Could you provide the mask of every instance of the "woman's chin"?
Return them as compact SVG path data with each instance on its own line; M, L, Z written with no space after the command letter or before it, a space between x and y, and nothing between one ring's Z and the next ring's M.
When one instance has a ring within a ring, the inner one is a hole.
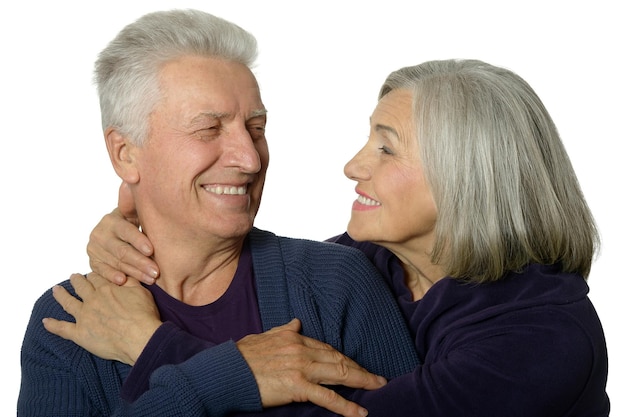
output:
M367 241L372 240L370 234L366 233L366 231L362 229L364 228L356 226L352 221L348 224L347 228L347 232L348 234L353 240L358 241Z

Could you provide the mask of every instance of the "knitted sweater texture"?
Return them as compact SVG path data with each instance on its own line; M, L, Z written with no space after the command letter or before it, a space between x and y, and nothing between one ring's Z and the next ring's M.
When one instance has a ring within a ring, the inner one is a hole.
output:
M162 366L151 374L149 390L132 403L121 400L121 387L131 368L123 363L100 359L71 342L49 333L43 327L41 322L46 316L73 322L48 291L36 302L24 339L22 351L22 378L17 416L220 416L232 411L261 411L260 396L252 373L233 342L227 342L202 351L180 365ZM391 291L378 272L360 251L340 245L279 237L254 228L249 235L261 319L264 330L284 324L297 316L302 322L303 334L326 342L343 352L371 371L389 378L410 372L418 362L413 341ZM172 340L185 339L180 331L171 328ZM71 291L69 280L60 284Z

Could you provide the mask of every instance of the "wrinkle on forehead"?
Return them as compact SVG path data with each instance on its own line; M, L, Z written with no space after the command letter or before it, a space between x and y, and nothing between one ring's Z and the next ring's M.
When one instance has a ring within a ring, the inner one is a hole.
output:
M387 132L394 136L400 143L408 144L414 137L415 126L413 121L414 117L413 110L413 96L409 90L394 90L380 99L370 119L370 124L373 131L378 132Z

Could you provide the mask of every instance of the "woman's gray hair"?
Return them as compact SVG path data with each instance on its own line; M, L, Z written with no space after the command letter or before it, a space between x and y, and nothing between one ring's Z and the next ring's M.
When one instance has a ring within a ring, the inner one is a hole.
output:
M149 116L160 97L158 75L162 65L181 56L192 55L216 57L240 63L250 68L254 65L257 55L257 40L249 33L233 23L207 13L194 10L172 10L152 13L145 15L123 29L100 54L96 62L94 79L99 92L103 131L113 126L138 145L142 144L148 135L148 122Z
M538 96L524 80L512 72L477 60L448 60L427 62L416 66L403 68L390 74L380 90L379 99L394 89L412 90L416 133L424 168L438 211L435 245L432 254L432 261L444 266L448 275L477 282L496 281L508 271L517 271L529 263L560 264L564 270L588 276L595 253L599 245L599 237L593 218L582 193L572 166L553 121Z

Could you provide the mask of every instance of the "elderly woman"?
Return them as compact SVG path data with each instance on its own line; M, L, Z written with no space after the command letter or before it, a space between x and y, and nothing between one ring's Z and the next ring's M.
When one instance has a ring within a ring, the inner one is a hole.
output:
M385 276L410 327L421 363L411 373L395 378L378 391L340 390L341 395L366 407L372 416L607 416L610 404L605 391L607 372L607 351L601 323L588 296L587 278L598 241L596 228L557 130L539 98L525 81L510 71L475 60L432 61L393 72L384 83L370 121L371 128L368 142L345 167L345 174L356 183L356 199L346 234L331 240L361 249ZM111 280L117 279L111 268L123 263L112 255L122 235L137 248L150 243L115 211L95 229L89 246L93 268L100 268L96 260L110 264L99 270ZM133 252L122 269L147 274L158 266ZM325 415L326 410L310 407L308 415Z

